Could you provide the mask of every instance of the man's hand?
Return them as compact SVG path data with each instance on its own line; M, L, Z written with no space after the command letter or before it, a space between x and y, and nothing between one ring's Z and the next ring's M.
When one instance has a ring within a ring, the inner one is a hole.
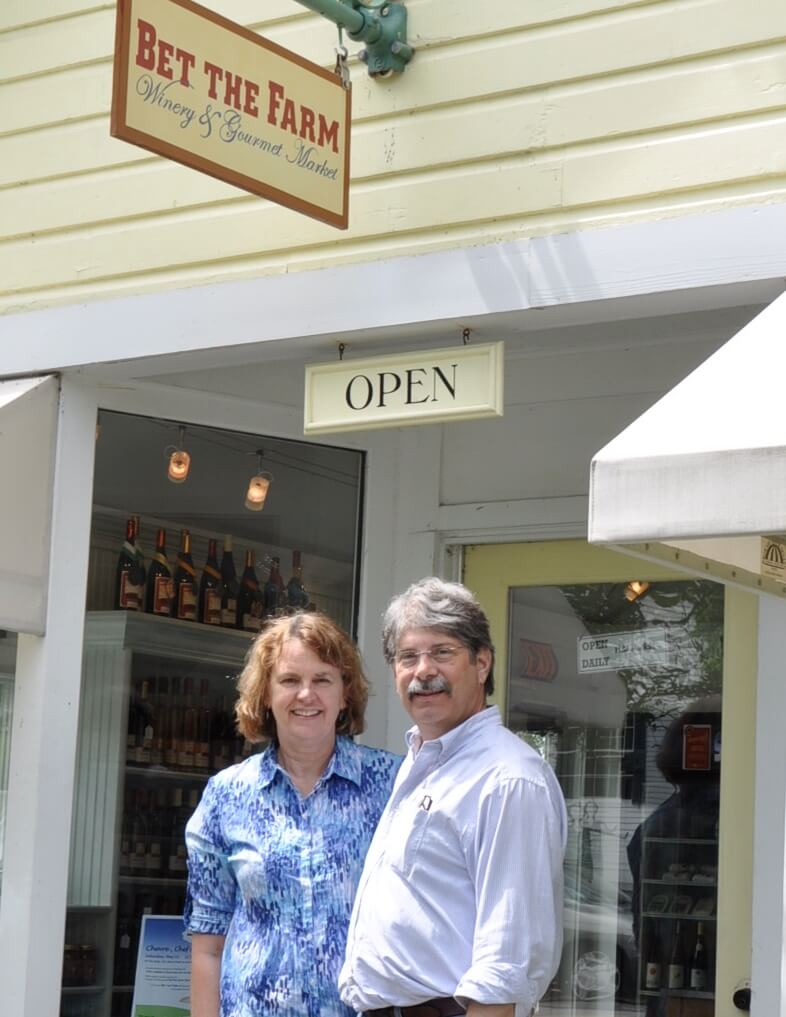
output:
M515 1004L482 1004L474 1001L470 1003L466 1013L466 1017L514 1017Z

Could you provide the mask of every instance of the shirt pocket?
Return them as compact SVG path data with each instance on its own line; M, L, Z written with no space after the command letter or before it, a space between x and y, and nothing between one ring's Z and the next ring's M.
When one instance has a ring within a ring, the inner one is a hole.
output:
M419 852L430 823L431 814L424 804L431 801L427 795L416 804L409 803L402 808L390 828L386 856L390 864L398 871L406 875L410 874L417 861Z

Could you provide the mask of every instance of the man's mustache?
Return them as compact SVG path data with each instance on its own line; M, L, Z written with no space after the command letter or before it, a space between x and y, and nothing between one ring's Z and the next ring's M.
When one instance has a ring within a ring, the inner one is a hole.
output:
M439 675L422 680L418 678L413 678L407 687L407 695L410 699L419 694L446 692L449 696L452 692L449 684L443 676Z

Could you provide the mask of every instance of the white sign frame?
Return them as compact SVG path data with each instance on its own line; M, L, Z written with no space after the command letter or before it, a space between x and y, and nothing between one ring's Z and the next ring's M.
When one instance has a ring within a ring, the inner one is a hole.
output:
M307 365L305 371L304 434L334 433L503 416L504 409L504 341L493 343L408 352L371 358Z

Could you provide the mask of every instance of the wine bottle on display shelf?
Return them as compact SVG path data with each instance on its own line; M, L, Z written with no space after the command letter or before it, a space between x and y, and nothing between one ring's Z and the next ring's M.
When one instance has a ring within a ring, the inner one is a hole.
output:
M164 761L166 766L174 769L178 768L179 743L182 727L181 679L178 675L171 678L171 686L166 724L166 733L164 749Z
M201 623L217 626L222 625L221 587L222 579L217 560L217 546L215 538L208 541L208 551L207 558L200 581L199 594L198 618Z
M197 728L197 710L194 700L193 681L190 677L186 677L183 684L184 698L184 705L182 717L182 727L179 741L178 760L178 765L181 769L192 770L195 765L195 751Z
M126 536L119 555L116 570L116 576L114 606L118 609L140 611L143 605L145 576L143 567L138 558L135 542L136 532L135 520L132 516L126 522Z
M195 568L193 564L191 553L191 538L189 530L185 529L181 531L181 546L178 554L174 578L173 616L181 620L197 621L197 606L198 594Z
M650 937L649 948L644 966L645 974L645 988L648 990L655 990L661 988L661 967L659 946L657 938L654 934Z
M286 589L280 571L280 561L279 557L272 557L268 578L264 588L264 612L267 617L276 617L283 613L287 602Z
M693 990L706 990L708 982L708 962L706 946L704 940L704 923L698 922L696 940L690 966L689 987Z
M145 611L152 614L169 616L172 612L173 586L172 575L167 558L166 549L166 530L160 527L157 532L156 549L151 561L147 576L145 603Z
M292 557L292 574L287 585L287 601L289 609L292 611L304 610L308 605L309 599L303 584L302 571L302 558L300 550L293 550Z
M238 586L232 548L232 537L228 534L224 539L223 552L220 569L221 575L220 595L221 599L221 623L223 627L237 628L237 602Z
M245 631L259 632L261 627L263 614L263 604L258 581L254 565L254 551L249 549L245 555L245 568L240 582L237 600L237 627Z
M206 771L210 766L210 732L212 719L208 693L209 685L207 678L200 681L200 695L197 715L196 734L194 754L194 761L195 769Z
M677 922L667 973L668 988L673 989L680 989L684 988L685 980L685 958L682 929L682 924Z

